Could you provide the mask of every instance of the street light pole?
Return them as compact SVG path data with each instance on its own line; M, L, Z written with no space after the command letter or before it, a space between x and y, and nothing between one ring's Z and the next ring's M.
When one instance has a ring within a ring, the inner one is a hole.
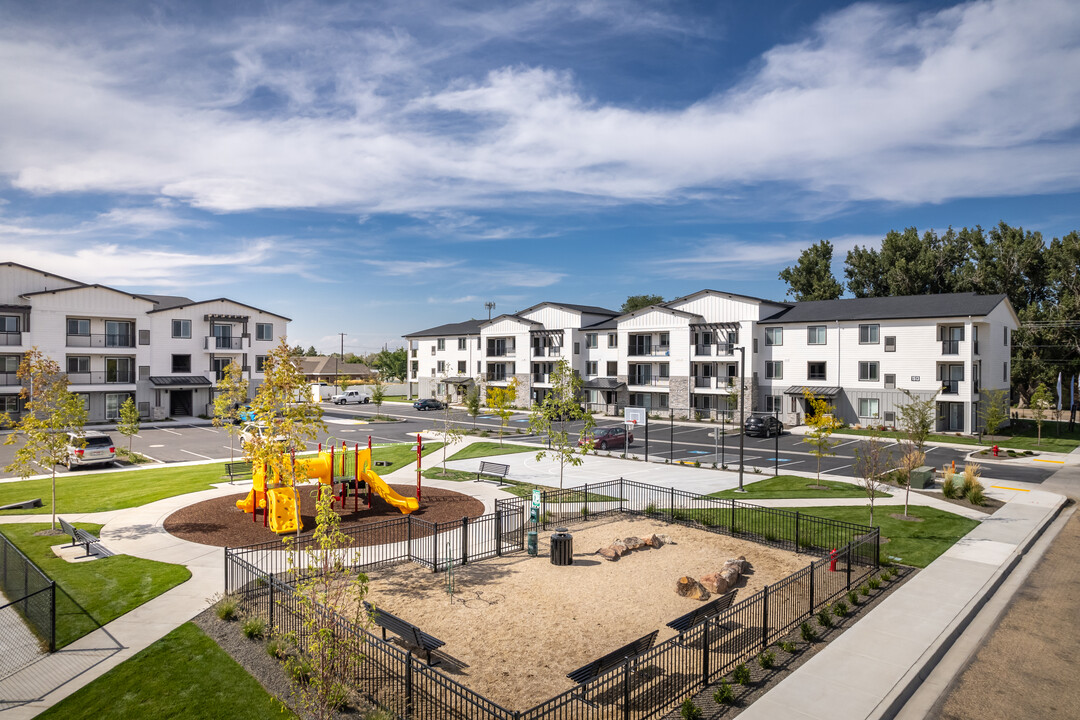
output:
M739 455L739 491L743 493L744 463L745 418L745 347L739 346L740 356L740 410Z
M338 333L340 337L340 352L335 364L335 381L338 389L341 389L340 370L340 362L343 358L343 340L347 333Z

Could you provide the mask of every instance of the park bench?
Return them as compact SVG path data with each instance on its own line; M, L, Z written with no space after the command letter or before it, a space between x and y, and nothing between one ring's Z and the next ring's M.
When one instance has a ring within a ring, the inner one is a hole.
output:
M426 654L426 661L429 666L433 665L431 653L444 645L444 642L422 631L416 626L380 608L376 608L364 600L364 607L371 616L376 625L382 628L383 639L386 640L387 629L402 639L406 644L423 650Z
M600 658L589 663L567 674L568 678L579 684L588 682L609 670L620 665L627 660L638 656L652 648L659 631L655 631L613 651Z
M681 634L714 617L731 606L737 591L731 591L720 597L701 606L690 612L683 615L668 623L666 625Z
M225 464L225 470L230 482L239 479L250 479L252 475L252 464L249 462L231 462Z
M486 477L497 478L499 485L502 485L509 471L509 465L500 463L481 461L477 476L476 481L481 481Z
M71 545L64 547L75 547L79 545L83 545L85 549L85 553L84 557L95 555L102 558L115 555L102 545L100 539L88 532L73 526L62 518L58 518L63 532L71 537L72 541Z

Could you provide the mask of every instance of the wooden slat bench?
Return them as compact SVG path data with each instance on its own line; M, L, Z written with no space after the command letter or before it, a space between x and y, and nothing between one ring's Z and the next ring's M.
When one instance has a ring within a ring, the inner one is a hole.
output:
M225 470L230 482L239 479L250 479L252 475L252 464L249 462L231 462L225 464Z
M480 481L489 478L493 478L497 479L499 485L502 485L509 472L509 465L500 463L481 461L477 476L476 481Z
M416 626L380 608L376 608L364 600L364 607L371 616L376 625L382 628L383 639L386 640L386 634L388 630L401 638L406 644L423 650L426 655L426 661L429 666L433 665L431 653L444 645L444 642L422 631Z
M58 518L63 531L71 537L72 541L71 545L65 547L75 547L79 545L83 545L85 549L85 558L93 555L104 558L115 555L102 545L100 539L88 532L73 526L62 518Z
M652 648L659 631L655 629L653 632L638 639L622 647L567 674L568 678L579 684L585 683L595 678L608 670L618 666L627 660L638 656Z
M705 621L714 617L731 606L737 591L730 591L724 595L699 607L694 610L667 623L667 626L682 634Z

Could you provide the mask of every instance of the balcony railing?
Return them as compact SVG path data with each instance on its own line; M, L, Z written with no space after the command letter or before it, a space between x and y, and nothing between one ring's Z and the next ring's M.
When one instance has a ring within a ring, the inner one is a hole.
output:
M645 376L631 376L628 384L640 386L655 386L660 385L667 386L669 383L669 377Z
M22 344L21 336L22 332L2 332L0 335L0 346L18 346Z
M21 383L16 372L5 372L0 374L0 386L19 386Z
M532 373L532 383L550 383L550 375L543 373Z
M714 384L715 377L694 377L694 388L712 388Z
M562 350L561 346L553 346L549 347L533 347L533 357L558 356L562 354Z
M116 334L110 333L106 334L67 335L67 347L108 348L135 348L135 334Z
M101 372L75 373L68 373L68 385L126 384L132 384L136 382L136 376L134 371L105 371Z
M714 345L695 345L694 350L694 354L700 356L710 356L714 354Z
M205 350L212 350L239 351L243 349L243 337L229 337L205 336Z
M942 381L942 395L955 395L959 394L959 381L955 380Z
M648 356L666 356L670 355L670 345L657 345L644 348L631 348L628 353L629 356L637 357Z
M488 371L485 376L486 380L490 382L502 382L507 380L507 373L503 372Z
M959 347L960 341L956 340L946 340L942 342L942 355L959 355Z
M493 348L488 348L486 352L486 357L506 357L515 355L515 346L509 346L501 348L497 347Z

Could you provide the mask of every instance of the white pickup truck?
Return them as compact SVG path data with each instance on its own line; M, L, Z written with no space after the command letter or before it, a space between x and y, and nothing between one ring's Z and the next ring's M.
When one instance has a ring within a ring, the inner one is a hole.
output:
M339 405L352 403L357 404L365 404L370 402L371 398L371 390L365 388L362 389L351 388L342 393L335 395L331 398L332 402Z

